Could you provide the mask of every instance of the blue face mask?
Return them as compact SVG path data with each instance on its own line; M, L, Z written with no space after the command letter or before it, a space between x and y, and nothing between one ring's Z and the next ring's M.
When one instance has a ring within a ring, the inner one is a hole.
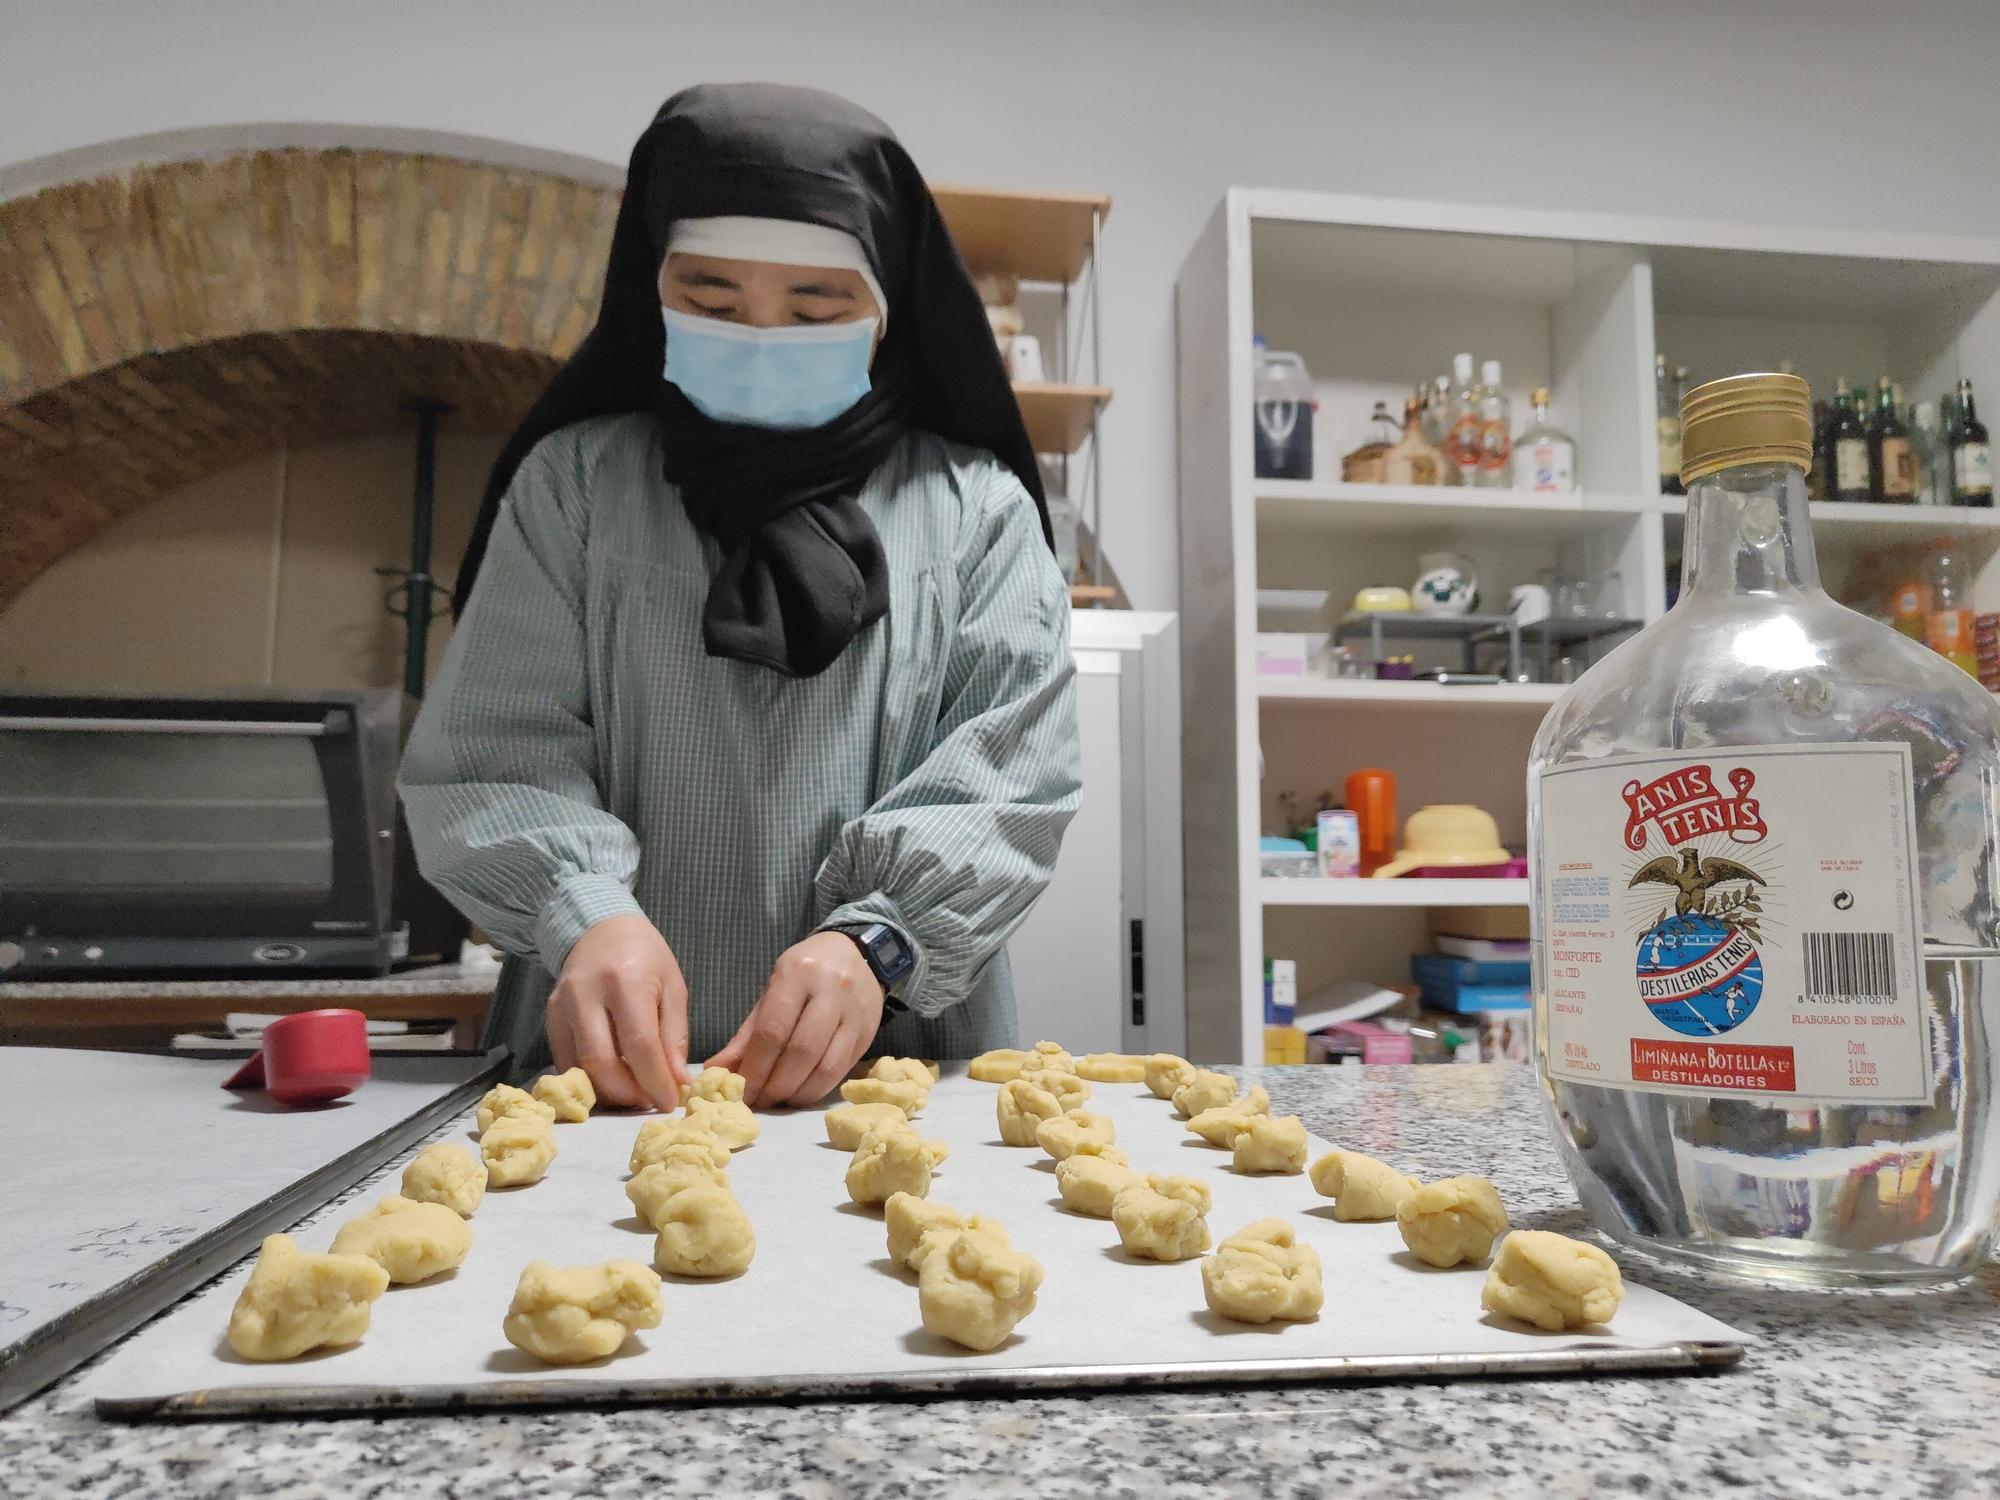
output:
M876 319L826 325L755 328L662 308L666 333L664 379L678 387L696 409L715 421L780 429L806 429L821 426L850 409L869 391Z

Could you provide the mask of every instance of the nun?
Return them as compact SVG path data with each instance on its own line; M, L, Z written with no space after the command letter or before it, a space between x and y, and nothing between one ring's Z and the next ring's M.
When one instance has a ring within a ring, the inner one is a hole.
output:
M817 1102L870 1053L962 1058L1016 1041L1006 942L1046 884L1080 790L1066 585L1054 560L1039 471L976 292L916 166L886 126L848 102L810 89L749 85L695 87L669 100L633 148L596 324L499 455L456 584L457 625L408 745L399 785L422 872L507 953L485 1041L510 1046L522 1070L581 1065L608 1104L674 1108L700 1059L743 1073L753 1106Z

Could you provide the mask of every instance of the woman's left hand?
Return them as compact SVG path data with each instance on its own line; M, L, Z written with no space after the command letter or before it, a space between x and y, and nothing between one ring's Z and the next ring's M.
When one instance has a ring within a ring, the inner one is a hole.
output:
M873 1040L883 1017L884 991L854 941L839 932L821 932L788 949L777 962L763 993L737 1032L707 1065L729 1068L745 1077L745 1101L754 1107L781 1104L810 1105L825 1097L845 1077Z

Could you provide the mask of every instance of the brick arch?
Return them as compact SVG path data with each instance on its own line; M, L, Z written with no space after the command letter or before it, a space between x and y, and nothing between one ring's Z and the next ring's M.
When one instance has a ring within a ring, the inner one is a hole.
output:
M617 189L543 170L392 149L284 148L134 167L0 202L0 609L65 552L162 493L278 445L368 434L402 422L399 402L416 394L443 396L470 422L495 427L511 424L592 324L619 196Z

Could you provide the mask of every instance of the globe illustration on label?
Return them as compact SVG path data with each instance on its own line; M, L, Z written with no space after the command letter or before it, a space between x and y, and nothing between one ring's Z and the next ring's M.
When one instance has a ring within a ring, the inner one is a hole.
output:
M1654 1017L1677 1033L1693 1037L1714 1037L1730 1032L1750 1018L1763 994L1764 976L1760 955L1751 938L1742 929L1706 915L1669 915L1643 934L1638 945L1636 972L1640 997Z

